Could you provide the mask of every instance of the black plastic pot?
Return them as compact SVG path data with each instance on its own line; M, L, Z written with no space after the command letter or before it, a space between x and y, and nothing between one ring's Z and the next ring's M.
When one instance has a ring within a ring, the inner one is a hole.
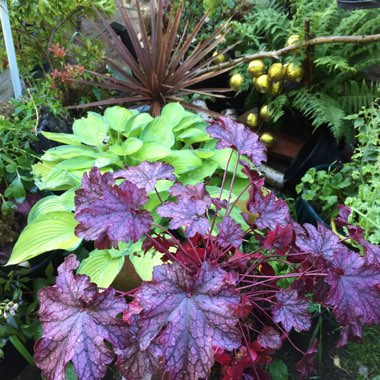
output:
M320 128L313 137L306 141L305 145L302 148L297 155L290 163L284 174L284 186L289 189L294 189L308 169L324 164L331 164L334 162L347 162L348 160L343 151L339 146L335 139L327 128Z
M380 0L337 0L337 3L340 8L345 9L353 9L351 10L359 9L363 9L380 8Z

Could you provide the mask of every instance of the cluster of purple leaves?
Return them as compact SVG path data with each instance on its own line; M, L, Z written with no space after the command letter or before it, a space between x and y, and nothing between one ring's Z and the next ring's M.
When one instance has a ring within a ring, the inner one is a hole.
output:
M265 149L253 132L226 118L220 118L210 124L208 132L218 140L218 148L232 148L249 179L249 198L245 207L252 215L243 214L250 228L246 231L231 217L231 210L238 200L212 198L201 183L193 186L176 183L169 189L170 199L157 208L157 212L167 223L167 227L156 225L144 206L159 179L175 180L172 167L161 163L145 163L114 173L101 173L96 167L83 176L82 187L76 194L77 234L102 248L116 246L119 241L127 242L142 239L145 250L153 248L162 253L164 263L154 268L152 281L144 283L133 292L133 300L128 304L122 296L109 289L99 292L86 276L72 273L78 264L74 256L69 256L59 269L56 285L39 291L40 316L44 334L35 347L35 360L47 380L64 379L65 367L71 361L80 380L102 379L106 366L117 357L116 364L125 379L140 379L145 375L165 371L170 378L194 379L207 378L215 362L221 364L221 375L224 380L245 378L266 379L265 365L270 364L274 353L279 350L291 331L308 331L312 323L309 307L313 301L331 309L342 327L339 345L344 345L349 338L361 338L364 325L380 323L380 249L364 240L362 228L348 225L349 208L341 207L336 226L346 231L348 240L357 242L358 249L353 249L324 226L300 225L290 218L287 204L263 187L264 181L246 159L258 166L265 158ZM312 374L317 341L315 341L297 364L301 379ZM244 249L243 238L256 238L258 248L248 252ZM283 274L274 272L272 262L280 263L288 269ZM222 221L216 223L218 212L224 209ZM288 287L281 285L283 279L287 279ZM115 184L120 178L124 179L120 185ZM218 232L211 234L216 225Z

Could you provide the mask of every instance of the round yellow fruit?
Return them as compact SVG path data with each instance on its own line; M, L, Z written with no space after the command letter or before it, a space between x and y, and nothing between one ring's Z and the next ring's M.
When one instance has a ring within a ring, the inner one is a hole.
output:
M262 120L267 122L271 120L271 116L272 116L269 108L268 105L265 105L261 107L259 115Z
M229 84L232 89L237 90L241 87L244 82L244 78L241 74L237 73L239 74L235 74L232 76L231 77L229 81Z
M256 114L252 113L249 113L246 119L247 124L252 127L256 127L258 123L258 119Z
M268 147L271 147L274 143L275 141L273 135L267 132L266 132L261 135L260 140L261 141Z
M300 42L300 36L298 34L294 34L289 37L287 41L286 46L289 46L294 45Z
M215 57L214 62L219 63L223 63L225 60L225 55L223 54L219 54L218 51L215 51L212 56Z
M268 75L267 74L263 74L265 75L262 75L257 78L256 79L254 83L256 90L262 93L265 93L269 91L271 87L271 82Z
M300 82L302 78L303 74L303 72L302 67L293 63L291 63L286 66L286 77L289 81L294 82Z
M271 81L276 82L281 81L283 78L285 74L285 70L284 66L280 63L279 62L277 63L272 64L268 70L268 75L271 80Z
M265 70L265 65L263 61L261 60L253 60L249 63L248 68L248 73L253 77L258 77L264 74Z
M275 96L278 95L281 89L281 82L274 82L271 87L269 93L271 96Z

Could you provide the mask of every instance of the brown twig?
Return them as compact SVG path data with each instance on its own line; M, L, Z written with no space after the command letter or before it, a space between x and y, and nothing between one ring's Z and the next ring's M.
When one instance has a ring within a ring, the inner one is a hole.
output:
M219 69L232 68L240 64L242 64L255 59L259 59L270 58L275 60L279 60L281 56L285 55L293 51L317 45L333 43L354 43L359 44L380 41L380 34L374 34L372 35L348 36L336 36L318 37L303 41L297 44L286 47L275 51L261 52L253 54L247 54L233 60L204 68L199 70L196 74L200 75Z

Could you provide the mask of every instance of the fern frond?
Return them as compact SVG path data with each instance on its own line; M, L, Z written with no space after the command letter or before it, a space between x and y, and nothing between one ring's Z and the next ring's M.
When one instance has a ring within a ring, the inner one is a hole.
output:
M268 102L268 108L270 109L272 121L275 123L278 120L284 115L284 107L288 101L288 96L284 94L282 94L272 99Z
M329 74L333 72L348 73L353 74L357 72L355 68L350 65L346 58L338 56L330 55L332 56L323 56L318 58L314 60L314 63L316 67L320 67L326 69Z

